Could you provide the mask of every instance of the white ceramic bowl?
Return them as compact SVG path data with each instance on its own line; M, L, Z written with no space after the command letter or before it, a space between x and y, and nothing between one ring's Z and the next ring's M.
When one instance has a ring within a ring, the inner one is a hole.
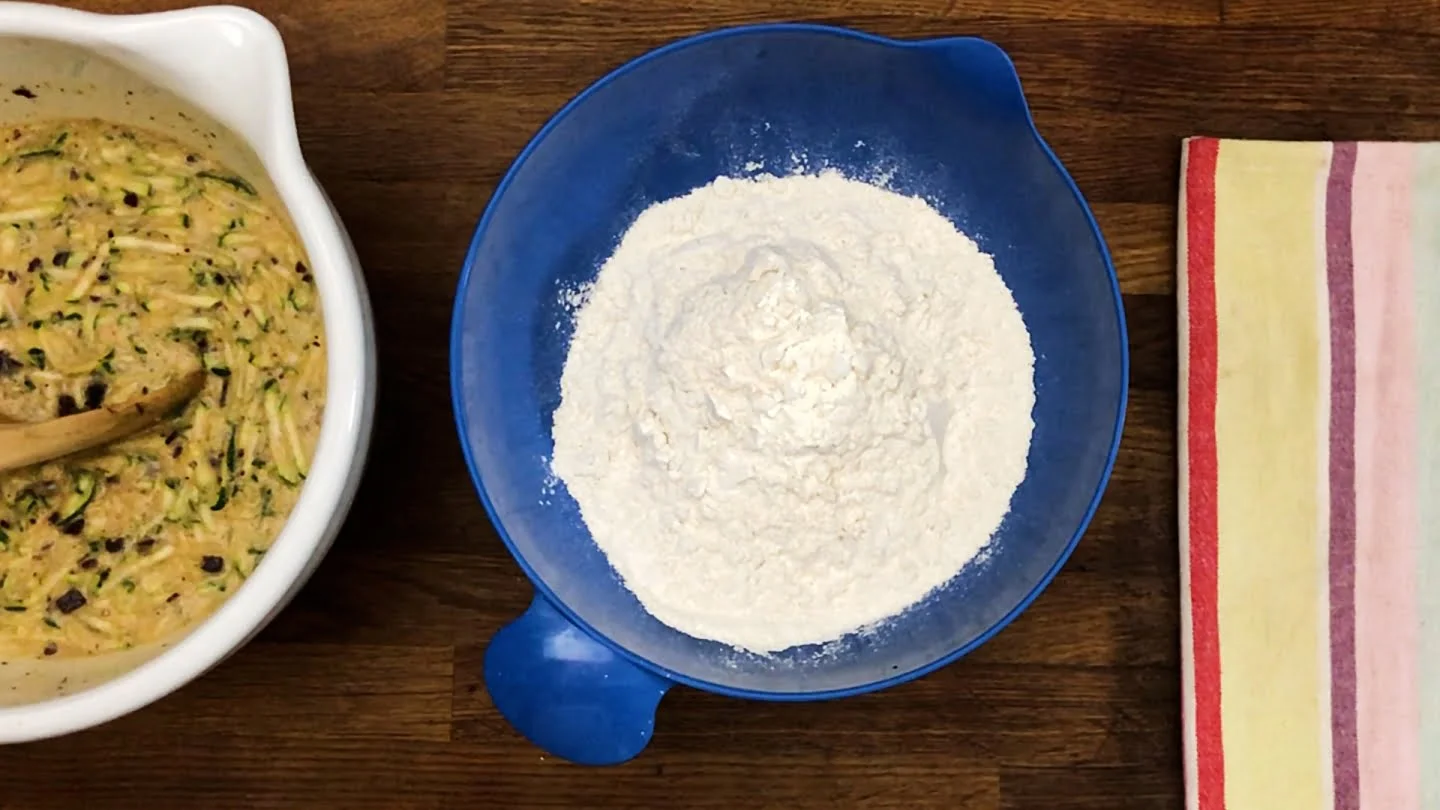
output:
M57 736L106 722L153 702L194 679L243 645L283 608L317 566L338 531L358 485L373 420L376 368L372 318L358 262L338 217L302 160L294 122L287 61L279 32L260 15L235 7L213 7L138 16L107 16L33 4L0 2L0 125L41 118L96 117L160 131L215 154L283 202L307 250L321 294L328 351L327 401L316 456L294 512L256 572L211 618L172 643L95 658L0 662L0 744ZM32 91L33 99L12 91L20 86Z

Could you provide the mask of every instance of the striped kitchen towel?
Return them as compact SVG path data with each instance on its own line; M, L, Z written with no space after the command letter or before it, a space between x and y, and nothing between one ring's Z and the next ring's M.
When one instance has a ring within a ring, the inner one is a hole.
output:
M1440 144L1266 142L1196 138L1185 143L1179 239L1182 605L1186 782L1191 810L1440 810Z

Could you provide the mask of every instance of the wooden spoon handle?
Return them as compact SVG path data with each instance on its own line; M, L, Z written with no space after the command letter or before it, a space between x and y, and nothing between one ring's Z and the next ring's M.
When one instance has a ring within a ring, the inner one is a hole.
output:
M159 388L130 401L105 405L98 409L37 423L0 423L0 473L72 454L128 436L146 428L167 416L198 393L205 381L205 371L196 369Z

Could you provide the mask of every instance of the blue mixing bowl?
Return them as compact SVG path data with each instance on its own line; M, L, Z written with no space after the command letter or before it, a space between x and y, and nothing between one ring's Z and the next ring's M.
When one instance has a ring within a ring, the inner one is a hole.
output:
M974 649L1016 617L1059 571L1093 514L1112 466L1121 432L1129 367L1119 287L1103 240L1079 191L1034 128L1013 65L1000 48L972 37L905 43L841 29L803 25L766 25L723 30L674 43L619 68L566 105L525 148L497 190L477 229L459 285L451 342L452 394L458 429L472 477L500 535L537 590L529 610L493 638L484 661L487 687L498 710L525 736L554 754L585 764L618 763L636 755L650 740L658 701L675 682L731 696L770 700L825 700L881 689L924 675ZM1017 301L1033 341L1037 395L1028 472L987 556L878 632L762 657L680 634L650 617L619 580L585 529L574 500L550 477L551 427L572 323L563 292L593 277L634 218L651 203L683 194L722 175L754 175L757 165L773 172L833 167L852 175L888 174L893 189L925 197L989 252Z

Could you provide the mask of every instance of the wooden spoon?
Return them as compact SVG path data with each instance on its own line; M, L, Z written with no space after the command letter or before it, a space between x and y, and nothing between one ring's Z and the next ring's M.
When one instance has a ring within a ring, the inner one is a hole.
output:
M205 381L205 370L195 369L135 399L106 405L94 410L34 423L17 423L0 420L0 473L55 459L126 437L150 426L171 414L200 391Z

